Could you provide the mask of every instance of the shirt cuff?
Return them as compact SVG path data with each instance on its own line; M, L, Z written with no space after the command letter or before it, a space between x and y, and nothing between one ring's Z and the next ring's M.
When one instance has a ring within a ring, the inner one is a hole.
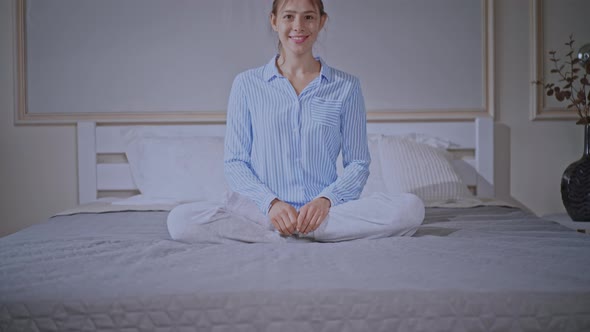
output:
M260 206L260 209L262 213L267 217L271 206L271 204L274 199L278 199L278 197L272 194L268 194L263 200Z
M344 201L340 199L333 193L327 190L325 190L321 192L316 198L324 197L328 199L330 202L332 207L336 206L342 203L344 203Z

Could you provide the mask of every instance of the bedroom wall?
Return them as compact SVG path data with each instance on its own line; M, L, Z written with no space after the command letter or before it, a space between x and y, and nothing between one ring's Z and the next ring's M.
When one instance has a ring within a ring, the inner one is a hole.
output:
M13 69L13 37L11 0L0 0L0 194L0 236L8 234L45 219L52 214L70 207L76 204L77 196L75 126L14 126Z
M563 211L559 191L560 176L566 166L582 154L582 128L575 125L573 121L529 121L529 0L495 0L496 20L495 24L496 52L495 72L496 110L496 187L498 196L503 199L517 201L539 215ZM11 0L0 0L0 193L0 236L6 235L40 221L59 211L76 206L77 196L75 127L71 126L14 126L13 70L13 23Z
M496 136L509 135L509 150L497 150L495 154L496 160L496 177L500 182L499 194L504 197L508 195L539 215L565 211L561 202L560 189L561 176L567 165L580 158L583 150L583 127L575 125L575 120L561 121L531 121L529 99L531 59L529 49L529 0L495 0L495 95L496 115L495 120L497 124ZM496 143L506 141L506 137L496 137Z

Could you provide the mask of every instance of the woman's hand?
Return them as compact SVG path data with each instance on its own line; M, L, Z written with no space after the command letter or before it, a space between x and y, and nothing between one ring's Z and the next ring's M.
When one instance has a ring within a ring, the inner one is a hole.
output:
M301 208L297 220L297 230L301 233L306 234L310 232L315 231L321 224L325 219L329 212L331 205L330 200L324 197L320 197L313 200Z
M292 235L295 230L297 223L297 212L295 208L291 205L285 202L276 199L271 205L268 215L275 228L283 235Z

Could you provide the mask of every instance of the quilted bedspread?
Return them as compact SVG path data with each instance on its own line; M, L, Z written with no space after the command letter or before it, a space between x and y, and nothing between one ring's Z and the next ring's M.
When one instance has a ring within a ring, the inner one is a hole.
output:
M87 213L53 217L44 222L0 239L0 331L399 331L590 331L590 236L578 233L515 208L501 207L478 207L465 209L428 208L425 222L414 236L332 243L318 243L301 240L272 243L187 244L170 240L166 226L167 211Z

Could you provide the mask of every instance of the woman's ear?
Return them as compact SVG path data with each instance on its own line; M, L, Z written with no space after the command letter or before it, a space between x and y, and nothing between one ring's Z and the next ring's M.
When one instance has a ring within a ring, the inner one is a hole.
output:
M321 16L320 23L320 30L323 29L324 25L328 18L328 16L329 15L325 14Z
M276 32L278 32L277 21L277 16L271 13L270 16L270 22L272 29Z

